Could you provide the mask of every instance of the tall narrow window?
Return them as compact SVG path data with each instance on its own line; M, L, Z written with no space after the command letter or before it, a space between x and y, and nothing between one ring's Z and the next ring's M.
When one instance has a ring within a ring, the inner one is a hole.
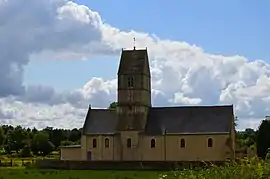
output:
M156 144L155 139L152 139L151 142L151 148L155 148Z
M129 77L128 80L128 87L134 87L134 78L133 77Z
M128 138L127 141L127 148L131 148L131 138Z
M95 148L97 147L97 140L95 139L93 139L92 143L92 147Z
M213 147L213 140L214 139L210 138L208 140L208 147Z
M180 146L181 148L185 148L185 141L186 140L182 139L180 141Z
M105 148L109 148L109 139L107 137L105 140Z

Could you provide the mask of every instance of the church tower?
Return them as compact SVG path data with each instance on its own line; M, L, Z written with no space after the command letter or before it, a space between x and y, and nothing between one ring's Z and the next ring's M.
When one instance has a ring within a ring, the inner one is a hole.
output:
M118 116L118 131L143 131L145 127L147 120L148 111L151 106L151 80L149 63L147 49L141 49L137 50L134 46L134 49L130 50L122 50L118 72L118 106L117 110Z

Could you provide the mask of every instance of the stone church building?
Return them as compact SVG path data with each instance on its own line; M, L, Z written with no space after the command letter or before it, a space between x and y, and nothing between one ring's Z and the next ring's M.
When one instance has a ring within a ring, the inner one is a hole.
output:
M166 107L152 107L151 98L151 77L147 49L134 49L128 50L122 50L118 72L118 105L116 110L104 109L93 109L89 106L84 125L81 140L81 145L75 146L68 146L61 148L61 160L100 160L109 161L113 160L118 161L217 161L222 161L235 158L235 134L233 105L213 106L188 106ZM177 82L173 78L172 83Z

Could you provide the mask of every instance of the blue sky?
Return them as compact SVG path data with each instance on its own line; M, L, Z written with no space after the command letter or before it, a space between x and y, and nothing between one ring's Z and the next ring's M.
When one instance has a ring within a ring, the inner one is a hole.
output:
M270 58L270 25L269 21L270 15L270 1L264 0L259 1L243 0L238 0L216 1L212 0L204 1L186 0L182 1L176 0L164 1L162 0L148 1L139 0L135 1L119 1L97 0L77 0L76 3L86 5L91 9L98 12L102 18L104 22L125 31L133 30L155 34L162 39L168 39L187 42L202 47L205 51L213 54L232 55L240 54L246 57L250 60L260 59L269 62ZM24 83L29 84L40 84L53 86L58 90L68 90L81 87L90 79L94 76L99 76L107 79L111 79L115 78L118 63L118 59L92 59L89 61L33 61L25 67L25 78ZM100 69L101 65L104 68Z
M133 36L137 38L138 49L147 45L151 64L152 84L152 106L200 105L233 104L235 113L239 118L241 128L251 127L256 128L264 117L270 114L270 22L270 1L232 0L223 1L173 0L167 1L161 0L135 1L121 0L117 1L101 0L77 0L73 1L59 0L29 0L25 3L17 0L11 0L0 3L0 70L0 116L4 116L0 122L8 124L24 124L28 126L65 125L60 127L81 126L88 106L105 108L116 99L117 80L116 76L121 48L132 48ZM115 55L115 50L119 50L119 55Z

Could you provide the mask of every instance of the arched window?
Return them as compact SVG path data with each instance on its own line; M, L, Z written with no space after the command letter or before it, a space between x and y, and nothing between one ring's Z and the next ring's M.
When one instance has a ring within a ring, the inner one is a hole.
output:
M92 144L93 148L96 148L97 146L97 140L95 139L93 139Z
M208 140L208 147L213 147L213 140L214 139L210 138Z
M155 148L156 144L155 139L151 139L151 148Z
M181 148L185 148L185 141L186 140L182 139L180 141L180 146Z
M128 138L127 141L127 148L131 148L131 138Z
M105 140L105 148L109 148L109 139L107 137Z

